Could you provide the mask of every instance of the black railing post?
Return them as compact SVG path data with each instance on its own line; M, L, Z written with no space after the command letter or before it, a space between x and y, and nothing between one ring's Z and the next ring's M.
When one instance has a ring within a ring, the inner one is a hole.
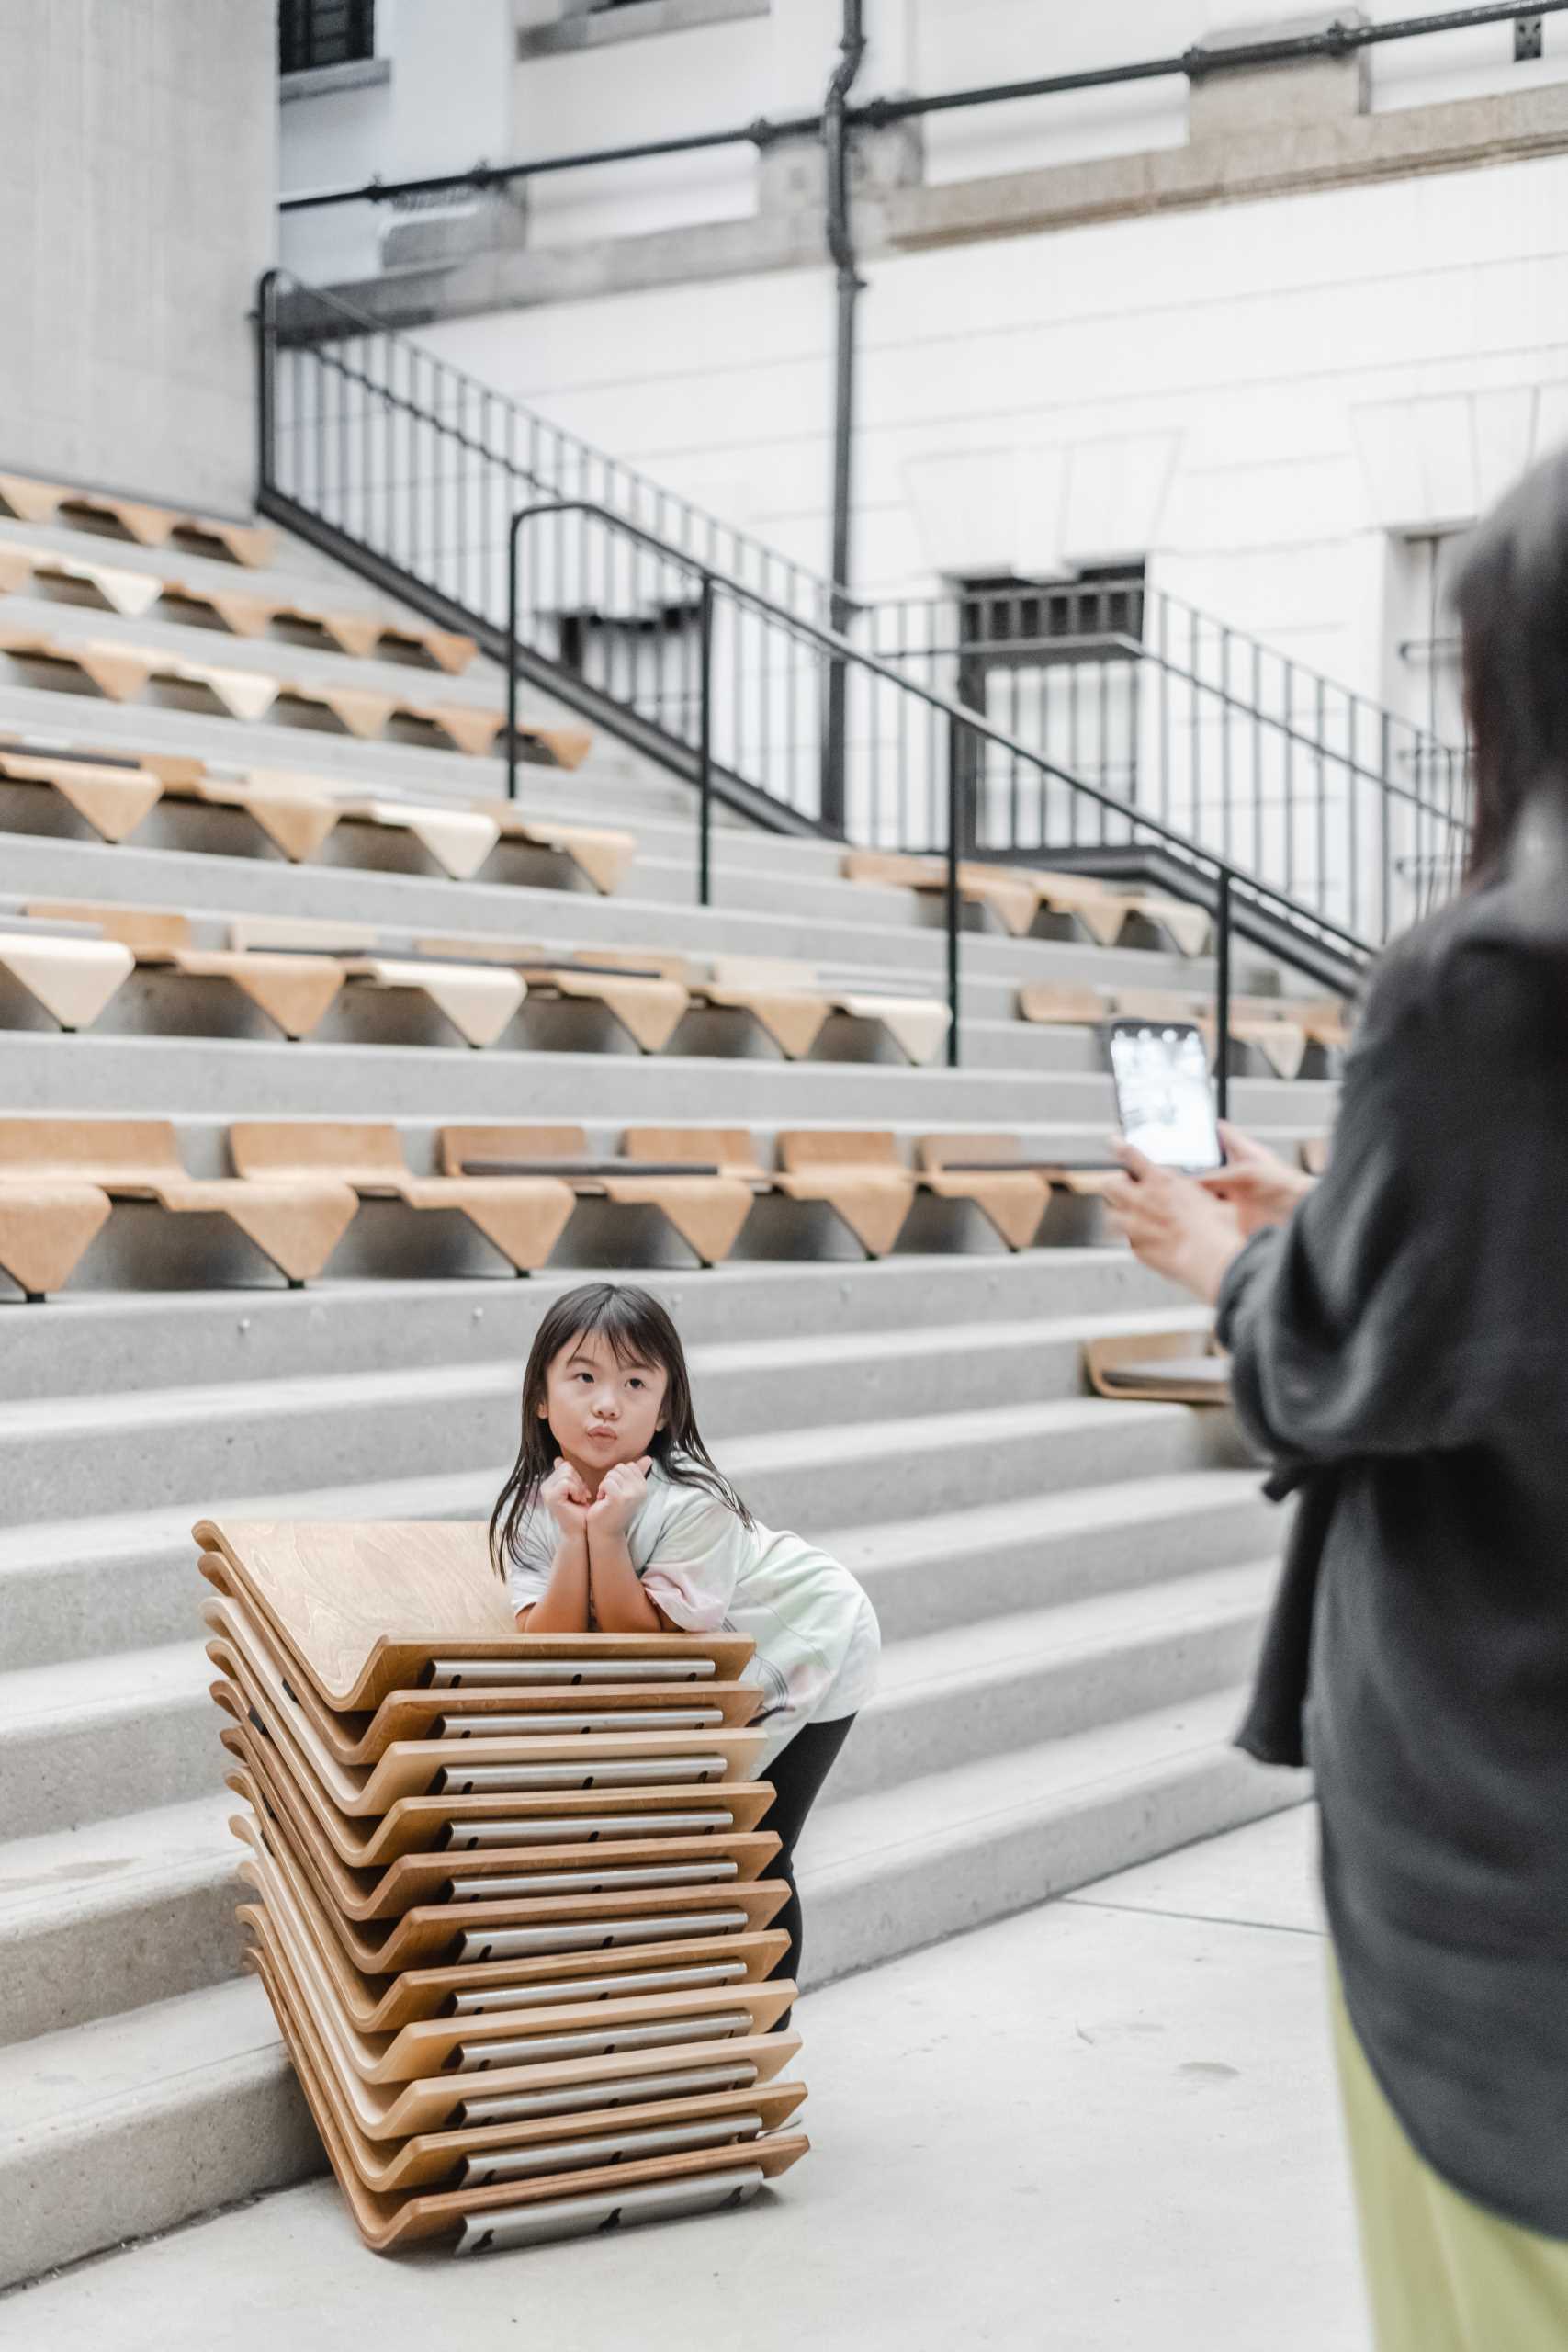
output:
M1229 1119L1230 1004L1231 1001L1231 873L1227 866L1219 871L1215 911L1217 971L1215 1015L1216 1050L1215 1087L1218 1117L1222 1120Z
M698 901L705 908L711 904L712 762L712 709L711 694L715 575L705 570L701 576L698 658L699 684L698 735Z
M262 493L276 487L276 377L277 270L269 268L258 280L254 317L255 334L256 465L257 505L261 503Z
M962 763L950 757L948 770L948 808L945 910L947 962L947 989L950 1019L947 1041L947 1066L959 1068L961 1057L960 1025L960 954L959 938L960 909L960 812L962 797Z
M519 604L518 571L521 530L533 510L525 506L514 511L511 518L508 537L508 593L506 722L507 766L506 798L515 800L517 786L517 691Z

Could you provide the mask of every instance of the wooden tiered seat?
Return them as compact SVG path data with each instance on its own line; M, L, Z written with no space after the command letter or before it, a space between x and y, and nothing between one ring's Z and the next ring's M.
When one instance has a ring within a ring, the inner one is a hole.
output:
M24 592L39 580L57 580L91 589L107 607L127 617L141 618L160 600L209 613L233 636L259 638L280 621L316 629L336 650L354 658L370 659L387 647L416 653L448 674L461 674L478 652L474 639L405 616L333 607L316 601L203 585L179 576L153 573L0 541L0 594Z
M1187 1332L1160 1331L1099 1338L1085 1343L1084 1366L1091 1388L1107 1398L1204 1405L1224 1405L1230 1402L1229 1361L1209 1330L1201 1329Z
M107 938L81 935L78 930L52 930L49 921L36 919L49 910L28 910L19 916L0 915L0 1012L8 983L45 1010L62 1029L72 1032L91 1027L134 968L134 959L127 948Z
M229 1129L232 1162L242 1174L269 1180L322 1180L348 1189L352 1198L394 1200L415 1212L456 1212L466 1218L523 1274L544 1265L572 1213L574 1190L557 1177L539 1174L479 1178L454 1174L417 1177L407 1167L397 1128L391 1123L302 1120L239 1122Z
M272 953L263 950L209 949L195 945L191 920L180 911L136 909L93 902L31 902L26 911L32 916L92 926L126 961L125 968L167 969L191 978L225 980L246 997L288 1038L307 1037L318 1027L345 984L345 967L327 956Z
M355 1214L355 1195L343 1182L311 1171L266 1172L258 1178L195 1179L184 1169L173 1126L164 1120L0 1116L0 1191L17 1184L45 1201L51 1186L62 1187L72 1204L63 1224L78 1231L94 1193L117 1201L152 1203L169 1215L212 1214L226 1217L296 1286L318 1276Z
M0 504L19 520L39 525L71 522L83 514L114 528L125 538L148 547L163 547L176 539L194 542L205 552L218 552L239 564L261 569L275 560L276 535L268 528L10 473L0 473Z
M1326 1051L1343 1049L1348 1039L1343 1008L1339 1001L1240 995L1230 1001L1229 1032L1232 1040L1256 1050L1277 1077L1292 1079L1300 1074L1310 1045ZM1140 989L1088 989L1046 983L1028 985L1019 990L1019 1010L1024 1020L1045 1024L1083 1026L1120 1018L1197 1023L1213 1050L1215 1012L1213 998L1180 991Z
M199 1523L200 1567L216 1593L205 1610L243 1846L242 1926L355 2224L375 2248L442 2238L462 2252L569 2233L687 2203L742 2200L807 2152L804 2135L784 2129L806 2094L784 2076L800 2037L780 2028L796 1987L775 1974L789 1943L773 1923L787 1888L765 1875L780 1841L764 1825L773 1790L752 1776L764 1735L749 1727L761 1694L746 1674L751 1645L730 1635L519 1635L480 1525L219 1525Z
M164 795L164 778L147 764L36 752L0 743L0 778L10 783L37 786L56 794L105 841L116 843L127 838Z
M232 950L244 954L271 951L275 961L285 964L297 955L313 968L324 963L338 971L341 985L354 989L404 992L423 998L438 1010L467 1045L478 1048L492 1044L507 1027L524 999L525 987L516 974L473 963L464 964L383 952L374 926L333 924L305 919L251 917L234 920L229 927Z
M706 960L666 951L593 950L595 962L637 966L684 989L689 1003L746 1013L773 1040L787 1059L802 1058L811 1052L829 1017L834 1013L883 1027L912 1063L930 1060L944 1042L951 1017L945 1002L922 992L875 987L860 978L834 978L811 964L791 960L720 955Z
M379 738L393 718L416 721L445 737L454 748L475 756L489 756L506 723L504 711L478 706L432 701L411 692L392 692L342 681L289 674L286 670L199 661L161 650L155 646L105 638L79 638L0 623L0 654L76 669L102 695L118 702L132 702L152 680L205 689L230 718L252 723L263 720L281 699L325 710L344 731L366 741Z
M692 1001L687 987L650 963L647 967L619 966L607 957L553 953L544 945L462 935L419 938L415 945L421 954L499 964L519 974L529 996L602 1004L644 1053L657 1053L668 1045Z
M442 1164L455 1181L489 1182L498 1178L476 1170L545 1169L570 1186L576 1198L607 1202L618 1207L653 1207L704 1264L716 1264L728 1257L750 1210L755 1188L750 1178L705 1161L691 1148L656 1166L638 1169L631 1160L592 1157L581 1125L491 1125L445 1126L441 1134Z
M1209 941L1210 920L1202 909L1156 891L1123 889L1092 876L963 861L957 876L962 901L980 907L1014 936L1027 936L1041 912L1074 919L1100 946L1117 944L1128 922L1136 918L1165 932L1181 955L1200 955ZM924 895L945 894L949 884L946 862L940 856L863 851L846 854L841 869L847 879L882 887L905 888Z

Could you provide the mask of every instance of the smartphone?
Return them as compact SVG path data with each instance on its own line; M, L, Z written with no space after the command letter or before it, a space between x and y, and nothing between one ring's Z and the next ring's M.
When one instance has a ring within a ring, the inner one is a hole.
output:
M1202 1035L1196 1023L1123 1019L1110 1024L1110 1053L1120 1125L1125 1140L1159 1166L1193 1172L1218 1168L1223 1159L1208 1055Z

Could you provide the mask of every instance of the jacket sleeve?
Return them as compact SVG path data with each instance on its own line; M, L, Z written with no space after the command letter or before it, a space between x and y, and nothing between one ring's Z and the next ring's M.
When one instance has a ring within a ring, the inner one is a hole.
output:
M1511 957L1471 947L1429 963L1394 959L1373 989L1346 1073L1330 1168L1287 1227L1254 1238L1229 1270L1219 1299L1218 1335L1232 1354L1235 1408L1247 1432L1285 1475L1351 1458L1449 1451L1483 1440L1536 1361L1558 1355L1544 1302L1529 1280L1530 1238L1551 1232L1544 1137L1519 1132L1518 1112L1534 1079L1529 1010Z

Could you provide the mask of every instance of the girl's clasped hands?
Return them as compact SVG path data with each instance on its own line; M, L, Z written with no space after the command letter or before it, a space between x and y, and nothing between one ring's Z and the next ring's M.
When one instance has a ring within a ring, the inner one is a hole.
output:
M643 1455L638 1460L615 1465L604 1476L594 1495L577 1470L565 1458L559 1458L540 1489L540 1499L564 1536L618 1538L624 1535L645 1498L652 1455Z

